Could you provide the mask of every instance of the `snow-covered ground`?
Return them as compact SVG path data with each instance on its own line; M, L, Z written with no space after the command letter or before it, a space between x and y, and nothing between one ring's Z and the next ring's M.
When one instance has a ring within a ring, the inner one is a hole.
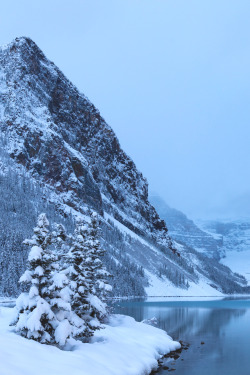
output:
M53 346L44 345L31 340L26 339L16 334L13 327L9 327L9 323L12 317L13 309L5 307L0 307L0 374L3 375L67 375L70 373L76 375L138 375L149 374L153 368L157 368L157 360L161 355L180 348L180 344L172 340L164 331L146 324L137 322L131 317L120 315L113 315L111 316L109 325L105 325L105 329L96 332L91 344L84 344L78 341L72 340L68 351L63 351Z

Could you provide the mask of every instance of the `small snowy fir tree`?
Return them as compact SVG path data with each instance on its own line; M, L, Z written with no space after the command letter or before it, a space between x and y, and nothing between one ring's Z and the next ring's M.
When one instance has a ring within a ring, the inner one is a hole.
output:
M52 295L50 302L51 308L55 316L56 320L54 336L54 341L60 346L64 346L69 338L73 336L84 336L87 329L87 327L84 320L82 319L73 312L71 308L72 296L72 291L70 288L70 281L68 278L66 273L62 270L53 274L52 280L52 284L50 288Z
M52 232L53 243L56 249L57 257L60 255L61 261L57 263L57 269L53 274L51 287L50 285L51 297L50 304L57 320L57 326L55 330L55 341L62 347L72 335L84 335L86 328L85 322L73 312L71 308L72 298L74 294L70 287L69 270L66 266L67 258L66 250L68 247L66 230L62 224L55 224L53 234Z
M72 301L71 306L75 316L86 322L86 326L81 326L74 331L74 337L86 340L93 335L93 330L88 323L90 319L89 314L89 295L90 291L89 278L89 274L88 267L86 267L86 242L87 228L82 219L79 216L76 220L76 227L72 239L72 245L68 254L68 260L69 266L65 272L65 274L69 277L70 281L70 286L72 297Z
M107 281L107 279L110 275L106 270L101 259L104 255L104 251L100 243L99 239L100 235L99 226L99 221L98 216L96 212L92 212L90 216L90 223L88 223L88 231L86 241L86 265L88 268L91 289L90 290L89 300L90 306L90 313L91 317L96 319L101 323L108 314L106 300L107 295L112 289L112 288ZM95 327L94 319L92 320L93 328Z
M56 318L49 303L50 295L49 282L55 259L53 254L49 249L51 238L48 228L49 224L45 214L39 214L37 225L34 229L34 234L31 240L25 240L24 243L28 245L32 246L28 258L28 268L20 278L20 282L29 288L29 292L23 293L17 298L16 305L17 315L15 320L13 323L16 327L16 331L26 338L33 339L42 343L52 343L54 339L54 332L56 324Z

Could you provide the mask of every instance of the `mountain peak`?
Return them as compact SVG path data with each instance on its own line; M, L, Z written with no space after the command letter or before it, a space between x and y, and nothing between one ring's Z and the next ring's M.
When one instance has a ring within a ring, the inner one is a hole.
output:
M16 37L12 42L7 45L8 47L9 45L10 49L16 47L16 48L20 48L24 47L33 49L37 51L37 50L41 51L35 42L30 38L25 36L20 36L22 37Z
M11 42L17 44L21 44L36 45L34 41L30 38L25 36L20 36L22 37L17 37Z
M16 59L17 56L20 56L22 60L26 62L27 63L34 57L39 60L45 61L47 59L46 58L43 52L31 38L24 36L20 37L16 37L13 41L8 44L1 46L0 47L0 52L1 52L8 55L8 59Z

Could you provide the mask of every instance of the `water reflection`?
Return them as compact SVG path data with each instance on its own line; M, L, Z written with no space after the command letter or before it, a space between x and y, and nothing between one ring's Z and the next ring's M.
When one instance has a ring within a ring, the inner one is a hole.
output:
M132 316L139 321L156 317L158 322L158 326L168 332L174 339L186 341L191 344L189 350L182 353L181 358L174 363L175 375L250 375L250 300L241 300L225 299L226 300L204 301L180 301L176 302L172 301L168 302L127 301L118 303L115 308L115 313L120 313ZM165 374L169 372L161 369L160 374ZM206 345L200 345L203 340Z

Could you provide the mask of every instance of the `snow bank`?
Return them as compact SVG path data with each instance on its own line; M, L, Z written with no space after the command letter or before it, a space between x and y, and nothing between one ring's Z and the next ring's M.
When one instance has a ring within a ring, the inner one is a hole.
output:
M14 333L13 329L8 325L13 313L13 309L2 307L0 311L0 373L11 375L42 375L46 374L61 375L67 375L71 373L75 375L142 375L150 372L153 368L157 367L157 360L164 354L179 348L180 344L172 340L164 331L146 324L136 322L133 318L121 315L112 315L110 319L110 324L105 326L105 328L96 332L92 340L92 344L85 344L71 339L71 351L63 351L53 346L43 345L31 340L28 340Z

